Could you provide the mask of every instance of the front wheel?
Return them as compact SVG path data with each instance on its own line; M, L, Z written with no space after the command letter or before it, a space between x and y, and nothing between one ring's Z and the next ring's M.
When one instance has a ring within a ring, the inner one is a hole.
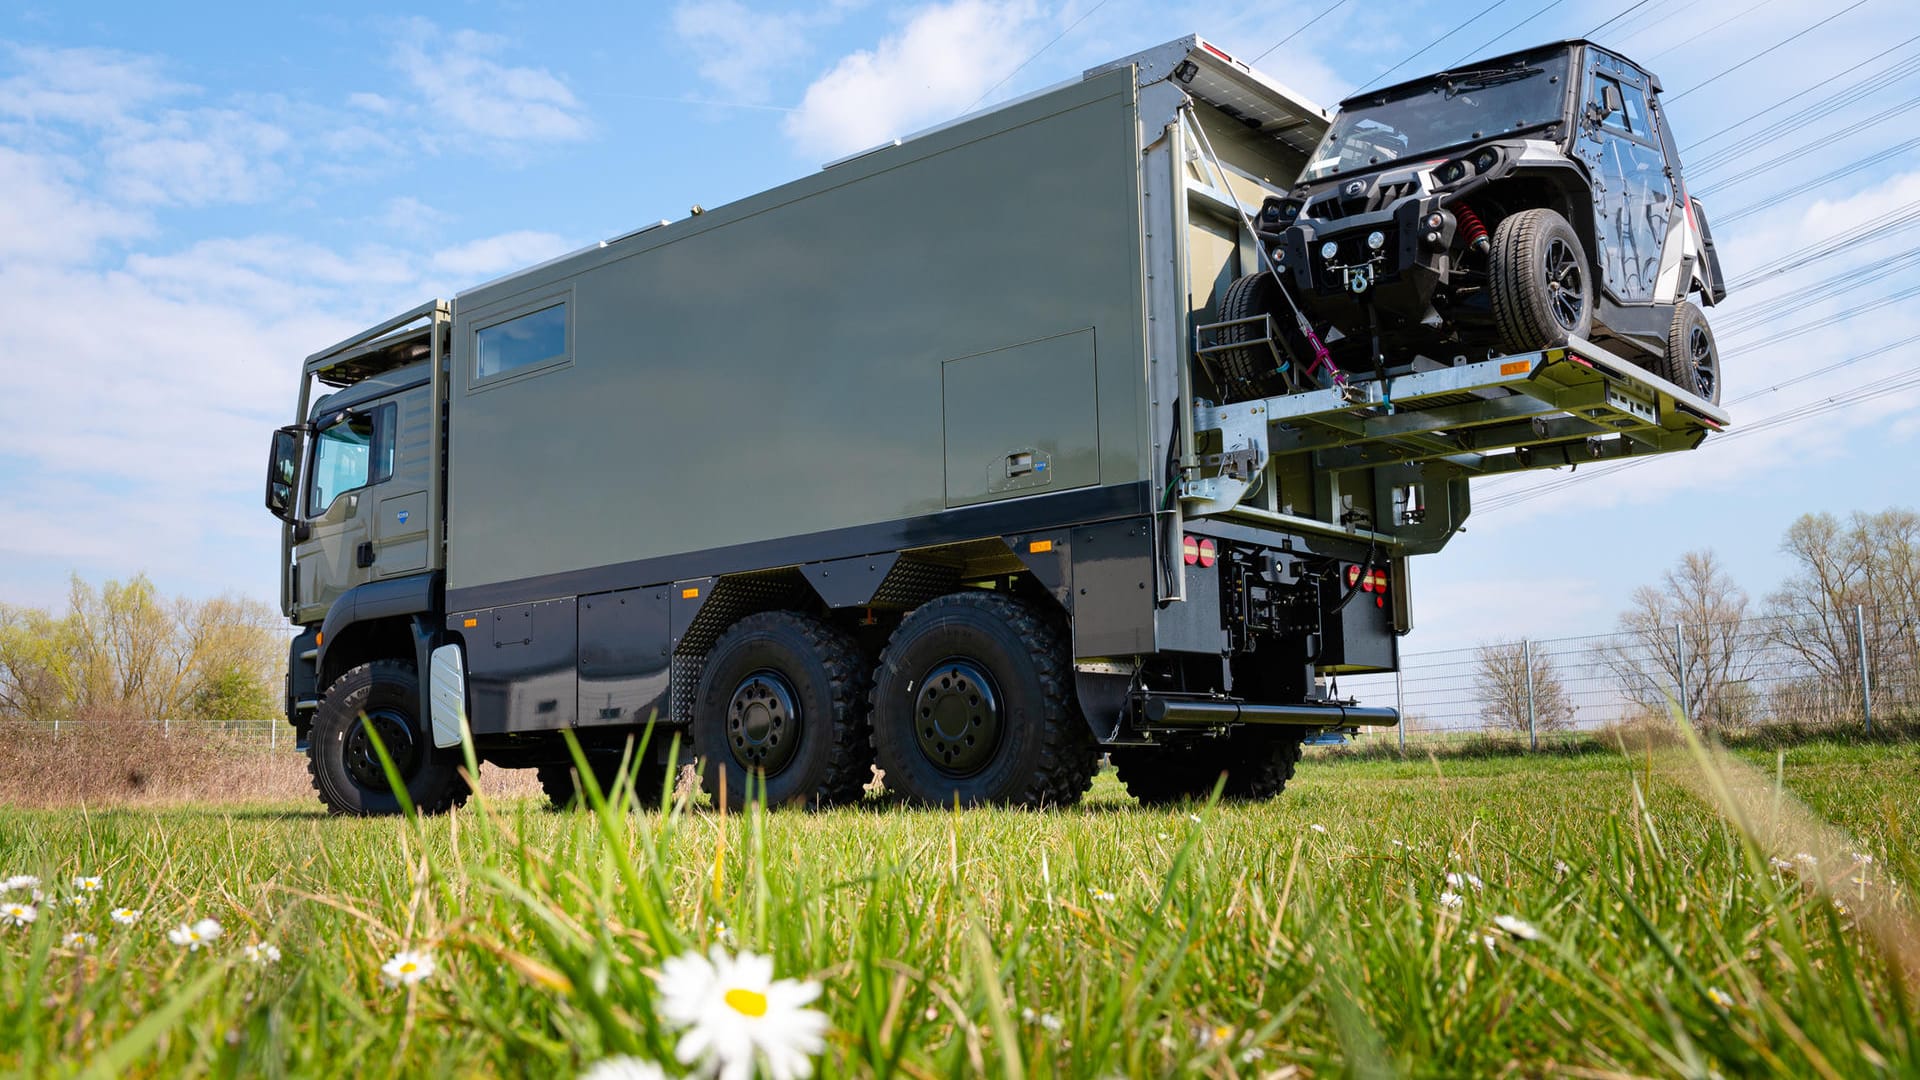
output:
M470 790L458 770L458 751L435 747L419 715L420 699L418 677L410 664L387 660L362 664L341 675L328 688L315 714L307 752L313 786L333 814L365 816L397 814L402 808L375 748L375 737L383 746L411 802L420 813L441 813L465 802Z
M1676 308L1669 335L1668 348L1659 372L1662 377L1682 388L1716 405L1721 401L1720 364L1713 335L1704 313L1690 301L1682 301Z
M1537 208L1514 213L1502 221L1494 233L1489 265L1492 305L1504 349L1516 354L1565 345L1570 337L1587 338L1591 333L1594 310L1594 282L1588 257L1577 234L1567 220L1551 209Z
M1077 706L1066 638L1061 628L1025 603L1002 593L970 590L937 598L912 611L891 636L875 674L872 701L874 755L889 788L922 805L1060 805L1079 800L1097 768L1098 748Z

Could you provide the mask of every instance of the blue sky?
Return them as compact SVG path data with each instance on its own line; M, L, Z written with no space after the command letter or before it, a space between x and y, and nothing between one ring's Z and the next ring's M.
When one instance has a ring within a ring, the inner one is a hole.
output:
M568 249L775 185L837 156L1195 30L1247 57L1299 32L1258 66L1326 105L1423 47L1399 76L1616 22L1598 35L1659 72L1682 146L1797 93L1804 97L1704 145L1701 158L1861 78L1888 72L1844 108L1689 175L1713 216L1758 203L1910 139L1920 53L1912 0L1872 0L1813 11L1787 0L1710 0L1682 6L1615 0L1387 3L1333 3L1187 4L1130 0L762 3L723 1L627 5L480 3L409 9L336 4L320 15L278 5L67 4L0 8L0 602L58 605L70 571L95 579L147 571L167 591L274 596L277 529L258 504L267 434L290 417L300 357L396 312ZM1920 390L1910 386L1703 450L1580 480L1475 516L1447 552L1415 562L1416 650L1609 629L1629 593L1694 547L1714 547L1756 599L1784 573L1777 540L1797 514L1916 504ZM1815 378L1788 380L1920 332L1920 309L1906 299L1777 341L1778 334L1910 289L1917 231L1888 231L1736 295L1717 311L1737 425L1756 422L1920 368L1911 344ZM1920 150L1909 144L1868 168L1827 181L1715 230L1730 276L1920 202ZM1476 489L1483 504L1542 482L1517 478ZM1855 268L1860 276L1807 301L1809 289Z

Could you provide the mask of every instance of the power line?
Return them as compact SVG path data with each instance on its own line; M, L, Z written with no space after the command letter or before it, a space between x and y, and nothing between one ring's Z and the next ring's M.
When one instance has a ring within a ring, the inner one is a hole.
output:
M1750 166L1735 174L1699 189L1699 194L1705 195L1770 171L1773 167L1794 159L1805 157L1844 138L1872 127L1886 120L1920 106L1920 94L1839 130L1823 133L1819 138L1773 157L1759 164Z
M1794 305L1801 308L1850 291L1857 285L1883 276L1899 280L1895 272L1920 262L1920 248L1912 248L1857 267L1853 267L1808 285L1796 286L1791 298ZM1775 306L1760 306L1727 318L1717 330L1730 337L1750 326L1768 323L1778 319L1786 308Z
M1510 0L1494 0L1494 2L1451 30L1377 75L1357 89L1355 93L1363 91L1432 49L1479 20L1497 8L1502 6Z
M1559 6L1565 0L1553 0L1545 6L1537 10L1525 19L1452 61L1448 66L1455 67L1467 60L1480 54L1490 46L1505 38Z
M1785 201L1834 181L1920 148L1920 136L1863 158L1832 172L1775 193L1724 216L1720 221L1724 227L1761 211L1778 208Z
M1920 225L1920 201L1914 201L1888 213L1886 217L1873 219L1784 254L1748 271L1745 275L1728 282L1729 290L1742 290L1854 248L1859 242L1869 238L1879 239Z
M1649 60L1656 60L1705 36L1773 2L1773 0L1759 0L1759 2L1711 26L1684 39L1653 55Z
M962 112L971 112L1016 75L1095 13L1105 6L1108 0L1100 0L1072 23L1036 51L986 91Z
M1862 314L1881 309L1894 303L1920 295L1920 285L1913 285L1898 292L1887 295L1832 315L1819 317L1772 335L1766 339L1766 344L1774 344L1840 323ZM1749 326L1726 336L1730 340L1742 336Z
M1583 36L1590 39L1594 37L1602 30L1643 7L1652 0L1639 0L1586 32Z
M1288 43L1339 8L1345 5L1350 0L1335 0L1335 2L1324 9L1307 22L1296 29L1286 37L1256 56L1251 63L1256 64L1274 51Z
M1670 105L1763 57L1805 36L1815 30L1871 1L1867 0L1855 0L1855 2L1769 47L1758 52L1680 93L1666 100Z
M1691 160L1690 169L1710 170L1775 140L1779 137L1810 126L1813 122L1835 113L1899 82L1920 69L1920 54L1898 63L1888 70L1848 85L1808 107L1756 130L1722 148L1701 154Z
M1916 35L1865 60L1861 61L1771 105L1723 127L1683 148L1683 153L1689 153L1694 149L1721 136L1830 84L1835 80L1850 74L1869 64L1920 40L1920 35Z

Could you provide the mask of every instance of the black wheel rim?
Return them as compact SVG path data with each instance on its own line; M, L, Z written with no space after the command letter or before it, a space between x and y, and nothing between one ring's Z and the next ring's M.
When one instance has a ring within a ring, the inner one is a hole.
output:
M1564 239L1554 238L1549 241L1545 262L1545 276L1551 311L1555 320L1562 329L1571 332L1579 328L1586 304L1583 269L1573 248Z
M344 763L348 772L358 784L371 791L392 792L369 731L377 735L403 782L413 776L418 764L418 750L410 717L391 707L379 707L365 712L353 723L344 741Z
M922 752L938 771L954 776L966 776L979 772L992 760L1001 737L1003 725L998 696L991 678L974 662L966 659L949 659L930 670L921 682L914 709L915 737Z
M1693 372L1696 391L1702 397L1712 401L1717 379L1717 364L1711 340L1706 329L1696 325L1689 329L1687 341L1688 358Z
M744 769L770 776L778 773L793 760L800 744L802 718L794 688L782 674L769 668L747 675L736 687L727 710L727 741L734 760Z

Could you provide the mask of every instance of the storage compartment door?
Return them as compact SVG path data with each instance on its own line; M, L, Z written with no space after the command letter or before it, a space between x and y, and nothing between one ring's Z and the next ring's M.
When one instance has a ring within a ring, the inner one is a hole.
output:
M942 366L946 506L954 507L1097 484L1100 479L1094 330L1086 329L945 362Z

